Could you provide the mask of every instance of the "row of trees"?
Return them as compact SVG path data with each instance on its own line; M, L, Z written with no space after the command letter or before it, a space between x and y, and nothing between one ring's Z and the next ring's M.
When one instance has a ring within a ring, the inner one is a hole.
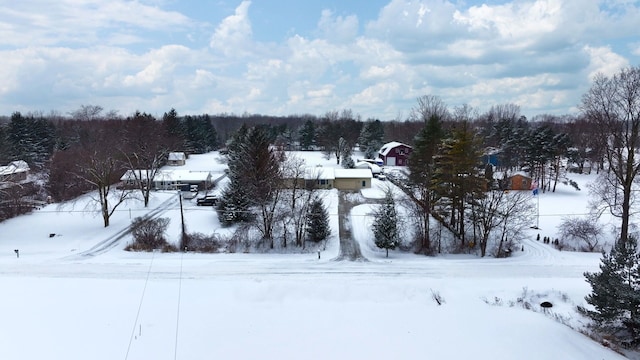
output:
M288 156L279 148L272 146L275 139L264 126L248 127L242 126L228 145L229 184L223 191L222 197L217 206L219 217L224 224L245 223L253 224L260 234L260 240L265 241L270 248L275 248L275 239L280 239L280 246L286 248L292 242L294 246L305 247L307 240L318 242L326 239L329 235L328 215L315 187L316 182L310 183L298 181L305 178L306 168L303 160L293 156Z

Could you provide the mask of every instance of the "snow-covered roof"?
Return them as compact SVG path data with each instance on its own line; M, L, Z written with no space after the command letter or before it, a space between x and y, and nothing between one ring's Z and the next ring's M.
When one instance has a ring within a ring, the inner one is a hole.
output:
M186 160L186 156L184 152L170 152L168 156L168 160L171 161L179 161Z
M373 174L377 174L382 172L381 167L376 164L364 161L360 161L355 164L355 168L362 169L370 169Z
M208 181L211 177L211 172L207 171L194 171L179 169L181 170L158 170L153 179L155 181L162 181L179 182L183 181L187 182L202 181ZM139 179L146 180L148 172L147 170L135 170L135 175L132 170L128 170L120 179L122 181L126 181Z
M396 147L400 146L404 146L409 148L413 148L412 147L406 144L398 142L393 141L383 145L380 150L379 153L385 156L389 153L390 150Z
M131 181L139 179L142 180L146 180L148 175L151 170L148 170L139 169L135 170L128 170L121 176L120 180L123 181Z
M304 170L304 180L313 180L315 179L320 180L331 180L335 179L335 176L333 168L317 167L306 167Z
M372 178L372 171L369 169L335 169L334 171L335 177L336 179L341 178Z
M26 162L22 160L17 160L19 161L14 161L5 166L0 166L0 175L5 176L23 172L26 172L30 170L29 166Z
M206 181L210 180L211 176L211 172L207 171L195 171L185 170L179 169L181 170L159 170L155 177L154 176L154 181L174 181L179 182L186 181Z

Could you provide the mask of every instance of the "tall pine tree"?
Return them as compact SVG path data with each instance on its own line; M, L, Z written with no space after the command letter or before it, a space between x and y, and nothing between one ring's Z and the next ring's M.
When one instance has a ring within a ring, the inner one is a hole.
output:
M306 218L306 226L307 240L313 242L319 242L324 240L329 237L330 233L329 218L328 212L324 206L322 199L316 196L312 201L309 206Z
M393 250L399 245L399 235L398 216L393 196L391 191L387 191L384 202L380 207L375 214L375 218L373 226L374 240L377 247L386 250L386 257L388 257L389 249Z

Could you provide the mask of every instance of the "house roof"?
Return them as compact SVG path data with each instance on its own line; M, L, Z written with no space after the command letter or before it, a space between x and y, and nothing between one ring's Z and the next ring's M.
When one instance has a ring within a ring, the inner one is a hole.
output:
M195 171L185 170L179 169L181 170L159 170L155 177L154 176L154 181L173 181L177 182L202 181L206 181L210 180L211 176L211 172L207 171Z
M184 152L170 152L168 156L168 160L171 161L179 161L186 160L186 156Z
M7 176L5 175L10 175L18 173L26 172L30 170L29 166L26 162L22 160L17 160L19 161L14 161L5 166L0 166L0 175Z
M212 177L211 172L207 171L192 171L180 169L181 170L158 170L153 179L153 181L183 182L208 181ZM146 180L148 175L148 170L129 170L119 179L122 181L127 181L139 179Z
M389 151L394 148L400 146L409 147L407 148L412 148L412 147L403 143L393 141L385 144L382 146L379 152L381 154L384 156L388 155Z
M331 180L335 179L335 175L332 168L316 167L306 167L304 170L304 176L303 174L305 180L313 180L315 179L320 180Z
M341 178L368 178L368 179L372 178L372 174L371 169L335 169L334 171L335 177L336 179Z

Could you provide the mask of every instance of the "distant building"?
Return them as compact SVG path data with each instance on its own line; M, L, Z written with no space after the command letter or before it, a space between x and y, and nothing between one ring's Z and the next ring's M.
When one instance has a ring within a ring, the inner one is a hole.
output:
M14 161L5 166L0 166L0 182L18 182L25 181L29 173L30 169L29 165L25 161L19 160L18 161Z
M169 165L176 166L184 166L186 163L186 154L183 152L170 152L168 156L167 164Z
M288 179L289 184L296 182L308 188L329 189L334 188L340 190L358 190L364 188L370 188L373 175L370 169L343 169L317 166L319 167L308 167L303 170L298 179Z
M523 173L518 172L508 177L508 182L507 187L511 190L531 190L533 182L532 178Z
M409 157L412 151L412 147L408 145L402 143L396 142L390 142L383 145L378 153L378 157L382 160L383 164L387 166L408 166Z

